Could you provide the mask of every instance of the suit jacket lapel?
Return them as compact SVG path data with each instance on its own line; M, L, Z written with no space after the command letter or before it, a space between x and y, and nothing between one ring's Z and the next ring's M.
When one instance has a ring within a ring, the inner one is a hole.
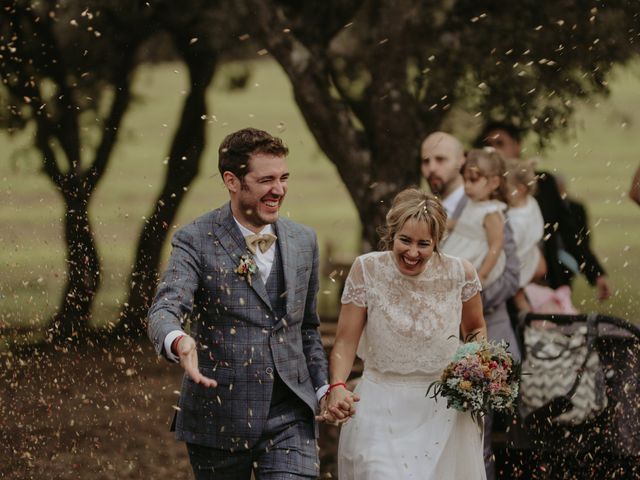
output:
M295 288L297 260L297 250L294 235L287 227L285 222L278 220L275 225L280 249L282 265L285 281L285 288L287 311L291 312L294 306L293 304Z
M220 209L217 217L216 222L221 228L218 231L217 237L221 245L233 260L233 264L237 266L240 262L240 258L244 255L251 256L247 249L246 243L233 217L229 202L225 206ZM271 310L272 309L264 282L259 274L252 275L250 286Z

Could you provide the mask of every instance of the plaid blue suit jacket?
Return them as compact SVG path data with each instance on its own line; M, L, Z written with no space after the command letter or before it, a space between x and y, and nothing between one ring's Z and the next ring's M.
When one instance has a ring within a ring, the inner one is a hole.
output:
M164 340L167 334L191 321L191 333L198 345L199 368L203 375L216 379L219 387L208 389L194 383L188 376L184 377L175 421L176 437L180 440L217 448L239 450L251 448L260 437L269 412L274 368L286 384L315 412L318 406L315 390L328 382L327 362L318 329L319 323L316 307L318 287L318 251L316 234L312 229L282 218L274 225L278 239L286 288L286 316L276 321L265 286L259 275L253 275L251 284L236 272L241 256L248 255L244 239L232 216L230 203L206 214L176 232L172 241L173 251L148 315L148 334L158 354L164 354Z

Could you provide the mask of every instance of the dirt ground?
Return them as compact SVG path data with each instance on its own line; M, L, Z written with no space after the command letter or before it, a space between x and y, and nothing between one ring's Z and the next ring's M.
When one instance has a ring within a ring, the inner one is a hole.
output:
M120 344L86 346L82 348L37 350L26 355L0 352L0 479L99 479L164 479L181 480L193 478L184 445L174 439L169 427L177 400L182 373L180 368L157 357L146 338L130 347ZM513 472L502 478L553 479L550 468L560 472L559 478L598 479L602 478L639 479L638 464L633 458L608 458L601 455L574 458L569 465L566 454L545 459L514 456L500 468ZM322 478L336 478L335 458L338 430L332 426L322 426L320 440L320 454ZM626 423L638 425L634 407ZM613 386L615 391L625 391L636 383L624 388ZM582 435L568 437L580 443ZM606 421L602 429L613 426L612 421Z
M169 429L180 386L181 370L156 356L148 342L143 339L138 346L123 348L106 346L38 351L27 356L18 356L5 353L0 356L0 478L15 479L119 479L168 478L180 480L193 478L184 444L176 441ZM329 459L337 433L335 427L325 427L321 438L324 478L331 478L332 463Z

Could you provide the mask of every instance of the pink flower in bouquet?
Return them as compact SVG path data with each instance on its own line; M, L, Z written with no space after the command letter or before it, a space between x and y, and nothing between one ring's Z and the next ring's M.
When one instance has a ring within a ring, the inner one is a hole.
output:
M518 392L519 365L514 365L511 355L507 351L508 345L505 341L497 343L484 341L479 342L471 342L461 345L453 360L445 369L440 380L432 383L427 391L427 396L433 387L432 399L443 395L447 400L447 406L462 411L469 411L476 421L490 410L496 411L512 412Z
M502 384L499 382L495 382L495 381L489 383L489 390L492 394L493 393L499 392L502 387Z

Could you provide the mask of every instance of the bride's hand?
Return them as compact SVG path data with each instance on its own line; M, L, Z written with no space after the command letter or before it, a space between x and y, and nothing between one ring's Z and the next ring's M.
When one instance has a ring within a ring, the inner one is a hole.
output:
M332 389L327 397L326 411L335 418L335 422L339 424L346 422L349 418L355 414L355 403L359 401L359 397L355 395L344 386L337 386L336 388Z

